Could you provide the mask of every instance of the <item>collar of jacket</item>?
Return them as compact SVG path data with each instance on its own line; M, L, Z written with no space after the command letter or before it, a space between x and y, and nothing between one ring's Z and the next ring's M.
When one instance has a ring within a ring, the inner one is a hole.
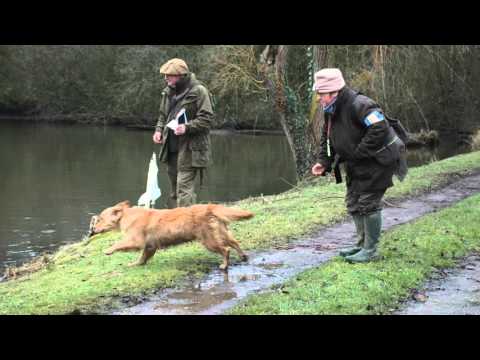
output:
M174 87L174 92L177 96L183 93L190 87L191 81L191 74L188 74L179 80L176 84L175 89Z
M343 106L343 105L347 103L357 96L358 92L353 90L346 86L344 88L340 90L336 100L334 104L334 109L332 113Z

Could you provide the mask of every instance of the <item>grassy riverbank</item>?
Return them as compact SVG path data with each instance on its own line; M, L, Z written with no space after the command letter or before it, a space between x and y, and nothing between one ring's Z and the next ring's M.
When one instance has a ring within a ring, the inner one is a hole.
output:
M188 276L200 276L220 264L220 257L210 253L197 244L182 245L157 254L146 267L127 268L126 264L139 257L139 253L120 253L107 258L102 251L121 237L119 233L110 233L66 247L48 258L43 269L15 280L0 284L0 314L63 314L79 310L83 312L100 311L106 306L117 306L125 295L141 295L156 289L173 286ZM302 184L290 191L280 195L244 200L231 205L253 211L257 216L248 222L232 224L233 231L245 250L269 248L286 243L290 240L343 219L346 215L343 199L346 185L337 185L323 178L307 184ZM389 190L387 198L392 200L421 193L442 185L451 177L462 176L480 166L480 151L448 159L418 168L412 169L406 181ZM239 261L234 253L232 261Z
M270 292L250 297L246 302L238 305L228 313L233 314L378 314L387 313L410 294L411 289L418 287L434 271L439 268L452 267L455 263L455 259L480 250L480 229L477 222L480 217L480 195L476 195L440 212L420 218L418 221L398 227L384 236L381 243L380 250L382 261L365 264L350 265L339 257L318 268L301 273L293 280Z

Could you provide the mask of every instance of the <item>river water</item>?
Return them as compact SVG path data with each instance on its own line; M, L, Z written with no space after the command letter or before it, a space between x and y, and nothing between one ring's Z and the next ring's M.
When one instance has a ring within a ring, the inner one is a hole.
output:
M153 145L150 131L134 131L119 127L104 127L13 122L1 122L0 127L0 187L2 203L0 207L0 271L6 266L19 265L44 252L52 252L63 245L79 241L87 233L91 216L125 199L135 203L145 190L149 162L153 151L158 150L158 145ZM203 186L198 192L198 202L226 202L240 200L251 196L268 195L284 192L295 183L295 166L284 136L270 135L257 136L215 132L211 135L214 165L207 171ZM409 163L414 166L441 159L464 151L451 142L435 150L421 150L410 152ZM159 184L163 194L156 207L165 209L169 187L166 169L163 164L159 170Z

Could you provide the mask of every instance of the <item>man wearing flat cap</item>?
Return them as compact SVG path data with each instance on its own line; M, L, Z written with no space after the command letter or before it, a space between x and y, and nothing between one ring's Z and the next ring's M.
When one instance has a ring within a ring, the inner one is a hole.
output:
M195 74L191 73L185 61L181 59L171 59L160 68L160 73L165 76L167 86L161 93L159 117L153 141L158 144L162 144L159 156L159 161L168 163L168 172L171 188L171 198L175 203L173 207L187 207L196 203L195 180L198 173L202 184L204 171L211 162L210 137L210 131L214 118L212 103L208 89L196 79Z
M345 166L347 191L346 200L347 209L354 221L359 242L353 247L340 252L341 256L351 263L367 262L377 258L377 248L381 232L382 222L382 199L387 189L393 185L392 178L397 169L400 155L399 150L405 146L392 129L381 108L371 99L364 95L349 88L346 84L340 69L323 69L315 74L315 81L314 90L325 114L325 121L322 133L318 163L313 166L312 173L316 176L323 176L334 169L341 161Z

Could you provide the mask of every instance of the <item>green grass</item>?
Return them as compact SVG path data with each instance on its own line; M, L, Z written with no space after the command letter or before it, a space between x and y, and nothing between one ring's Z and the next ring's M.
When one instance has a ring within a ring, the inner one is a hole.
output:
M110 233L63 248L53 258L45 269L18 279L0 284L0 314L64 314L75 310L88 311L100 310L107 304L118 305L118 297L125 295L140 295L154 290L174 286L188 276L201 276L219 265L221 261L220 257L209 252L197 244L181 245L156 254L146 267L129 268L125 266L139 257L140 253L117 253L107 258L102 251L121 238L119 233ZM291 191L278 195L244 200L231 205L253 211L257 216L247 222L233 223L231 229L245 250L264 249L284 244L296 238L345 218L346 214L344 203L345 184L337 185L330 180L323 178L301 184ZM480 167L480 151L458 156L411 170L405 182L398 184L387 192L387 198L394 199L417 194L441 186L452 173L461 176ZM234 253L233 260L239 260Z
M19 280L5 283L0 286L0 314L43 314L68 313L78 309L85 311L94 311L118 297L126 294L133 295L140 295L150 289L168 287L188 275L200 275L217 265L218 259L212 254L207 253L197 244L190 244L185 246L170 248L148 265L150 266L129 268L126 265L139 257L141 253L118 253L110 257L103 255L103 251L119 238L118 234L112 233L104 236L95 238L89 242L85 241L62 249L45 269L24 277Z
M477 223L480 218L480 195L476 195L436 214L428 215L413 223L401 226L386 234L381 241L380 252L383 260L366 264L350 265L339 257L318 268L301 273L294 279L284 284L279 288L266 293L252 296L227 313L236 315L255 314L376 314L388 313L399 301L408 297L410 290L418 286L437 268L449 267L455 264L455 259L466 255L471 252L480 250L480 228Z

